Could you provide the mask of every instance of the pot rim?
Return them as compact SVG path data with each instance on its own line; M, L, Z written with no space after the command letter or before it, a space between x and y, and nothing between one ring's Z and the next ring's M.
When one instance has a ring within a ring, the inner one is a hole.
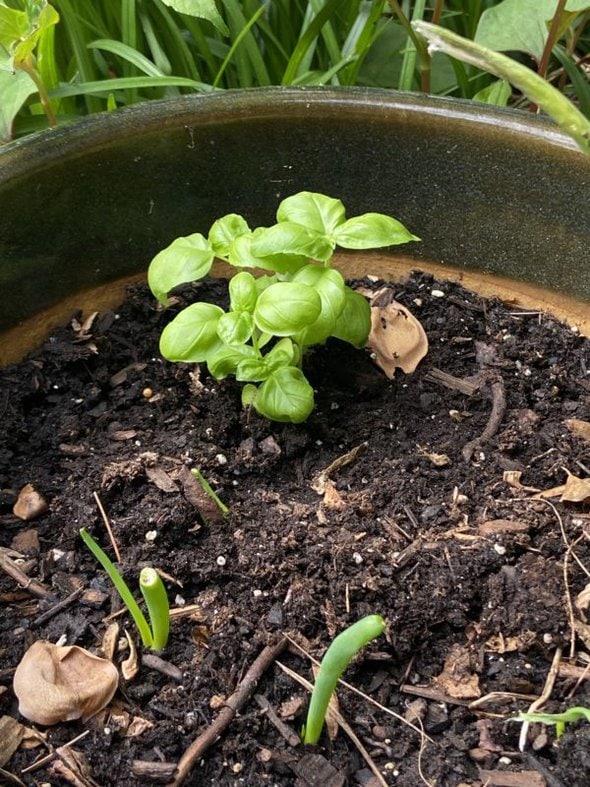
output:
M209 92L144 102L112 111L97 113L16 139L0 147L0 183L6 182L60 158L134 136L160 132L165 129L198 122L215 123L250 118L309 116L311 105L315 114L340 117L367 115L374 121L381 121L396 115L415 115L452 124L465 133L475 129L501 135L516 135L559 149L578 151L576 143L549 120L522 110L498 107L468 100L368 87L287 87L274 86Z

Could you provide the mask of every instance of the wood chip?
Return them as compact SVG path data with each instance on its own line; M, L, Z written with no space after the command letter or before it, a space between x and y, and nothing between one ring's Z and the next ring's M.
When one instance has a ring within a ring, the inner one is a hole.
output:
M529 524L523 521L501 519L489 520L478 525L478 531L481 536L491 536L501 534L506 534L527 532L529 529Z
M569 430L576 436L590 443L590 422L574 418L565 420L564 423Z
M48 510L48 505L46 501L38 491L30 484L26 484L21 490L15 503L13 508L13 512L16 517L25 521L29 521L40 516Z
M547 787L545 779L539 772L530 770L514 772L499 770L488 770L480 769L479 773L481 781L488 787Z
M14 753L18 749L25 732L25 727L11 716L3 715L0 719L0 768L8 763Z

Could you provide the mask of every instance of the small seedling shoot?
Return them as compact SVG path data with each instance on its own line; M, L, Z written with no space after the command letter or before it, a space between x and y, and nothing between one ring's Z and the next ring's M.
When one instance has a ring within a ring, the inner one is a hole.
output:
M144 646L153 650L161 650L166 646L169 633L169 604L165 588L156 570L150 567L146 567L141 570L139 578L139 586L146 603L149 619L149 624L135 599L131 591L121 575L110 559L85 528L81 528L80 534L84 542L97 560L103 567L127 608L139 632Z
M561 713L546 713L538 712L522 713L513 719L513 721L524 721L549 725L555 725L557 738L559 738L565 733L566 724L584 720L590 722L590 708L582 706L575 706Z
M163 330L159 348L164 357L175 362L206 363L210 374L217 380L233 375L244 384L242 402L270 420L298 423L306 420L314 408L314 392L301 368L305 350L334 336L359 348L365 346L371 329L370 307L365 297L347 286L341 274L330 265L335 248L362 250L384 247L419 240L396 219L381 213L367 213L347 219L342 201L313 192L300 192L281 201L274 226L251 229L243 216L229 213L212 224L207 237L199 233L176 239L150 262L147 281L158 301L167 306L169 292L181 284L200 280L209 273L215 256L240 269L229 282L230 310L205 302L194 303L183 309ZM256 279L247 268L268 272Z
M190 471L198 480L203 490L211 499L216 505L224 517L229 516L229 510L213 489L207 480L198 468L194 468Z
M306 723L302 731L302 736L304 744L316 744L320 737L329 703L338 681L354 656L371 641L379 636L385 631L386 623L380 615L368 615L346 629L334 639L325 654L320 665L320 669L315 682L309 707Z

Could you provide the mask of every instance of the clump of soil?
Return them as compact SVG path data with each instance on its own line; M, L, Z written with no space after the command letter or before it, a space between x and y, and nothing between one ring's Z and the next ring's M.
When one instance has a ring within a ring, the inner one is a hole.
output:
M587 727L576 724L557 742L553 728L531 727L524 752L519 751L520 724L506 721L541 695L554 665L554 682L543 709L551 712L590 703L585 651L590 640L583 611L573 604L588 581L590 508L584 485L589 483L590 358L588 341L552 318L485 301L454 284L414 273L406 283L393 285L396 298L420 319L430 340L430 353L413 375L387 380L366 355L334 340L310 352L304 367L316 391L316 410L304 425L269 423L241 409L239 383L212 380L204 369L167 363L157 355L158 335L175 311L159 312L144 286L135 289L118 314L104 313L85 326L78 320L59 331L25 361L0 372L3 435L0 447L0 540L4 570L0 576L0 717L19 719L11 678L27 646L37 639L59 640L97 651L119 601L77 533L85 526L110 550L97 498L109 519L122 557L121 571L134 588L141 567L150 564L164 572L175 615L168 646L157 661L144 656L136 677L122 683L113 703L95 719L41 728L37 747L20 745L0 765L26 783L123 785L145 783L158 775L165 782L190 743L214 722L252 664L268 644L283 652L265 664L257 687L219 739L201 754L185 782L197 785L376 785L587 785ZM367 648L345 675L366 697L341 689L340 710L380 774L380 783L354 741L341 730L310 752L297 742L309 695L279 663L312 681L311 663L299 647L318 659L338 631L370 612L387 617L388 634ZM48 505L26 522L12 514L17 494L30 483ZM192 299L226 301L226 284L208 281L182 292L178 307ZM203 495L189 469L198 467L231 511L226 518ZM24 588L7 571L6 555L35 583ZM577 495L557 490L570 475L582 480ZM48 752L56 755L37 770L25 770ZM125 613L117 619L136 637ZM55 750L86 732L71 748ZM400 715L425 734L399 722Z

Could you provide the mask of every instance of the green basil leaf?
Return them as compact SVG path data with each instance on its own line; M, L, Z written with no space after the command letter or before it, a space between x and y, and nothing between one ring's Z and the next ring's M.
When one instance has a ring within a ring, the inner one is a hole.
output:
M223 379L231 374L235 374L238 367L241 362L248 358L254 359L260 355L255 348L250 345L245 344L237 346L224 346L208 357L207 364L210 374L217 379Z
M323 235L330 235L336 227L345 221L345 208L341 201L321 194L304 191L284 199L280 204L277 213L277 221L282 222L291 222L302 225Z
M148 283L152 292L159 301L165 305L168 303L167 294L175 287L183 283L191 282L202 278L208 273L213 263L214 253L207 239L201 233L196 233L189 236L177 238L166 248L157 254L151 262L148 271Z
M371 309L368 300L361 294L347 287L345 291L345 304L333 330L332 335L337 338L347 342L360 349L366 345L371 328Z
M160 338L160 352L167 360L199 363L205 361L214 353L221 348L222 344L217 333L217 324L220 318L224 313L220 307L208 303L200 302L189 306L181 311L164 329Z
M217 323L217 334L223 343L229 345L242 345L251 338L254 327L253 315L248 312L241 312L237 311L224 314L220 317Z
M298 348L290 338L283 338L277 342L271 350L267 354L264 359L269 371L273 371L284 366L298 364L299 356Z
M308 262L307 257L295 254L272 254L262 257L253 253L252 246L256 238L264 232L266 228L258 228L250 235L244 235L235 239L229 253L228 262L235 267L243 267L258 268L283 274L293 273Z
M276 254L300 255L324 262L330 259L333 253L333 244L328 237L316 231L293 222L284 221L254 233L251 248L253 253L257 256L265 258Z
M238 364L235 375L237 380L243 382L259 382L267 379L269 375L269 369L263 359L258 357L251 359L247 358L243 360Z
M314 407L314 392L301 370L295 367L289 366L275 370L259 388L253 402L254 407L259 414L269 419L284 422L301 423L307 419Z
M241 215L235 214L229 214L214 222L209 231L208 239L216 255L223 258L227 258L230 252L233 242L239 237L250 233L250 229L246 221Z
M293 278L293 282L302 283L312 287L319 295L321 302L321 311L316 320L304 328L302 332L297 335L297 341L303 346L324 342L332 334L337 320L345 305L345 294L346 286L342 275L336 270L316 265L310 264L299 270Z
M231 278L229 282L229 292L231 309L235 311L244 311L252 313L254 310L258 296L258 292L256 280L251 274L245 271L241 271Z
M256 385L250 384L246 384L242 389L242 397L241 395L242 406L245 408L252 406L257 394L258 389Z
M289 336L297 333L317 319L321 310L321 300L317 292L311 287L305 284L290 282L278 282L269 286L259 295L254 314L254 321L259 330L278 336Z
M397 245L420 239L408 231L402 223L395 219L386 215L378 213L368 213L349 219L343 224L336 228L332 235L332 239L341 247L351 249L361 249L378 248L393 245Z

